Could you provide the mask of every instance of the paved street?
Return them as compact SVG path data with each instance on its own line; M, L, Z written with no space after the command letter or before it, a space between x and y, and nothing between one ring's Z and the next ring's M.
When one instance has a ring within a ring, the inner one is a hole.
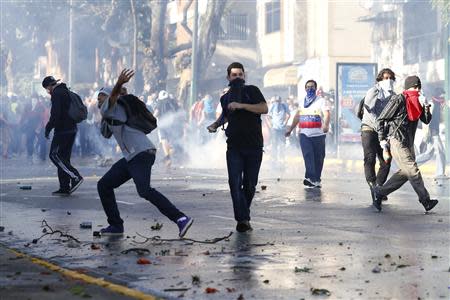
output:
M358 163L326 164L322 189L305 190L300 181L304 172L302 164L296 161L282 173L274 172L267 160L263 164L258 190L252 208L253 233L236 234L225 170L222 165L217 169L184 168L167 171L160 165L155 166L151 184L174 202L182 211L195 218L195 223L186 237L200 242L233 234L228 238L212 244L176 240L178 229L145 200L138 197L132 181L118 189L116 194L126 230L123 238L94 238L92 232L107 224L96 189L96 181L108 169L84 162L80 170L86 180L73 196L64 198L51 196L51 192L57 188L56 169L48 164L29 164L22 160L2 161L0 225L6 227L0 234L0 243L7 247L50 262L59 266L163 298L210 299L297 299L325 298L313 294L329 291L331 299L449 299L449 224L450 180L434 181L428 172L424 178L431 195L441 201L432 213L425 214L409 184L390 196L381 214L374 211L362 171ZM43 219L54 230L61 230L82 242L62 242L58 234L43 237L35 244L31 241L43 235ZM6 275L14 272L9 264L8 270L1 272L2 298L11 299L14 289L4 287L11 284ZM79 224L84 221L92 221L93 229L81 229ZM121 253L129 248L144 248L148 251ZM151 264L137 264L139 258L146 258ZM20 190L20 185L32 185L32 190ZM164 224L159 231L150 228L157 223ZM2 255L1 265L6 267L7 256ZM141 244L145 239L138 235L155 238Z

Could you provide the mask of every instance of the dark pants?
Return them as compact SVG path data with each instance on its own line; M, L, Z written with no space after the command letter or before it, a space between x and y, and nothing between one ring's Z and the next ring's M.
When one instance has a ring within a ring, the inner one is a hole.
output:
M73 133L55 134L51 144L49 157L52 162L57 166L58 170L58 177L60 185L60 189L67 191L70 189L70 180L81 176L77 170L71 165L70 160L73 146L76 134L76 132Z
M374 131L362 130L361 135L362 144L364 155L364 169L366 181L371 183L375 183L378 185L382 185L385 183L389 173L390 167L390 163L386 163L383 158L383 150L380 145L377 133ZM379 162L380 167L377 173L375 171L375 166L377 157Z
M132 160L128 161L124 158L116 162L111 168L99 181L97 185L98 192L109 224L114 226L123 227L123 221L120 216L115 197L114 190L132 178L135 184L139 196L149 201L158 208L160 212L174 222L185 215L176 208L166 197L150 186L151 170L155 160L155 155L145 151L135 156Z
M300 134L299 137L300 141L300 145L302 152L304 160L305 166L305 178L307 178L314 182L321 182L321 176L325 155L325 140L326 136L324 135L313 137L309 137L304 134Z
M262 149L245 149L247 150L239 149L229 148L226 153L229 183L230 191L233 203L235 221L246 221L250 220L250 208L255 192L255 188L257 184L259 172L262 160Z

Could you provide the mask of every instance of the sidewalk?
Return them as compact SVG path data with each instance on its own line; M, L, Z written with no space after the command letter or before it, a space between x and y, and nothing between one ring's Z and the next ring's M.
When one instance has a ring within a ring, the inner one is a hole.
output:
M53 299L76 300L90 298L104 300L135 299L125 295L131 293L125 288L121 289L122 295L117 291L118 286L111 287L106 281L102 283L106 287L102 287L97 284L92 284L94 278L90 278L81 274L74 277L71 272L39 259L34 259L28 256L7 248L0 244L0 299L16 300L29 299L44 299L49 300ZM139 298L151 300L156 298L148 296ZM101 282L97 278L97 283Z

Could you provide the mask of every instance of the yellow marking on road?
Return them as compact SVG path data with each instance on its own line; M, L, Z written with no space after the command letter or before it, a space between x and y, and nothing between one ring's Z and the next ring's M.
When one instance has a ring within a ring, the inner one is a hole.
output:
M86 282L86 283L96 285L107 289L120 294L137 299L144 300L154 300L161 299L149 294L148 294L117 284L112 283L107 281L103 279L97 278L84 274L74 271L63 268L51 263L41 259L30 256L19 251L11 248L6 248L17 256L25 258L29 260L33 263L44 267L52 271L60 273L68 277Z

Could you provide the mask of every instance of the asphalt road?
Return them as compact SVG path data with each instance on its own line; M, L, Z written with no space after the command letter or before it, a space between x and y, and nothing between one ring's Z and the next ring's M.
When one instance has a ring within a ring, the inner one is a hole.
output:
M5 228L0 234L0 243L57 265L164 298L211 299L242 299L299 299L324 298L313 293L329 291L331 299L449 299L450 244L449 240L450 180L434 181L430 176L425 178L431 195L441 200L432 213L425 214L411 187L407 184L389 197L380 214L374 211L361 168L356 164L326 164L322 189L305 189L301 183L304 171L301 163L293 162L283 171L275 171L268 162L264 162L257 193L251 210L253 233L236 234L225 168L205 169L182 168L167 170L160 165L155 166L152 176L152 185L165 195L185 213L195 218L195 223L186 237L200 242L227 236L232 232L230 237L213 244L177 240L177 226L167 220L146 200L139 198L132 182L125 184L116 191L122 216L125 221L125 234L123 238L94 238L92 232L107 224L96 189L96 182L107 169L90 162L80 162L85 181L76 193L70 197L54 197L50 193L57 188L54 166L46 164L30 164L25 161L11 160L2 163L0 222ZM54 229L70 234L82 243L66 242L56 234L44 237L35 244L31 241L43 235L43 219ZM81 229L79 223L89 221L93 223L93 229ZM132 251L126 254L121 252L131 248L146 248L139 253ZM138 258L147 258L151 264L137 264ZM32 190L20 190L20 185L32 185ZM157 223L164 224L159 231L150 228ZM160 236L147 241L139 235L150 237ZM6 300L10 294L1 292ZM1 284L9 284L5 278Z

